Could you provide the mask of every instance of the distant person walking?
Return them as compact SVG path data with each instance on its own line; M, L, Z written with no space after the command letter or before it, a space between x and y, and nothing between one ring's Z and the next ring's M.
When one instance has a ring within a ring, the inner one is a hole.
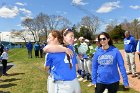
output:
M132 78L136 77L136 69L135 58L136 46L136 42L135 38L131 35L130 36L130 32L128 31L125 32L124 44L125 54L127 65L128 65L128 69L127 74L129 74L127 75L132 74Z
M2 75L5 76L7 75L6 71L7 67L8 53L8 49L6 48L5 47L4 51L1 56L2 60L3 70L2 71Z
M26 47L28 51L28 58L32 58L32 52L33 46L31 42L29 41L26 45Z

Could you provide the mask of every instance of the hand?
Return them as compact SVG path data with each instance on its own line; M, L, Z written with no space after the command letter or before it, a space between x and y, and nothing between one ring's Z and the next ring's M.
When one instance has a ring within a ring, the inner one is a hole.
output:
M71 57L73 57L73 51L71 49L67 48L66 50L66 54L67 54Z
M82 59L82 55L80 54L78 55L80 59Z
M137 52L137 54L140 54L140 52Z

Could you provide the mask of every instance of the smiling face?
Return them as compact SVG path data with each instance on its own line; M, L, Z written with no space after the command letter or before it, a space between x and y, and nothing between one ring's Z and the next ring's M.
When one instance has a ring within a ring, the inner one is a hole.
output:
M74 42L74 33L72 32L68 32L64 37L63 35L64 39L64 42L67 44L71 44L71 46Z
M100 44L103 46L107 46L110 39L109 39L104 35L100 35L99 40Z
M70 45L69 44L73 45L74 43L74 32L70 29L68 28L62 31L63 36L63 40L66 45Z

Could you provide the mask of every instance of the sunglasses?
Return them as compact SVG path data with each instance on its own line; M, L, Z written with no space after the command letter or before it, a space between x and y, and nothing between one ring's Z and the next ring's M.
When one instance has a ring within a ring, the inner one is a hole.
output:
M103 41L102 40L104 41L108 39L106 38L99 38L99 41Z

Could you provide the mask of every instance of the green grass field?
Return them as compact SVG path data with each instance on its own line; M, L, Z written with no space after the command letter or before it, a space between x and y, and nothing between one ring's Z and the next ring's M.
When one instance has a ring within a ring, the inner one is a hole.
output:
M23 49L11 49L9 52L9 62L11 62L15 64L7 73L10 75L8 76L4 76L0 77L3 81L0 81L0 93L47 93L47 73L44 71L43 66L44 62L44 58L35 58L34 55L32 59L28 59L27 54L27 53L26 49L22 48ZM94 87L87 87L88 82L85 83L81 82L81 85L82 93L94 93ZM123 88L120 88L118 93L139 93L131 89L128 91L123 91Z

